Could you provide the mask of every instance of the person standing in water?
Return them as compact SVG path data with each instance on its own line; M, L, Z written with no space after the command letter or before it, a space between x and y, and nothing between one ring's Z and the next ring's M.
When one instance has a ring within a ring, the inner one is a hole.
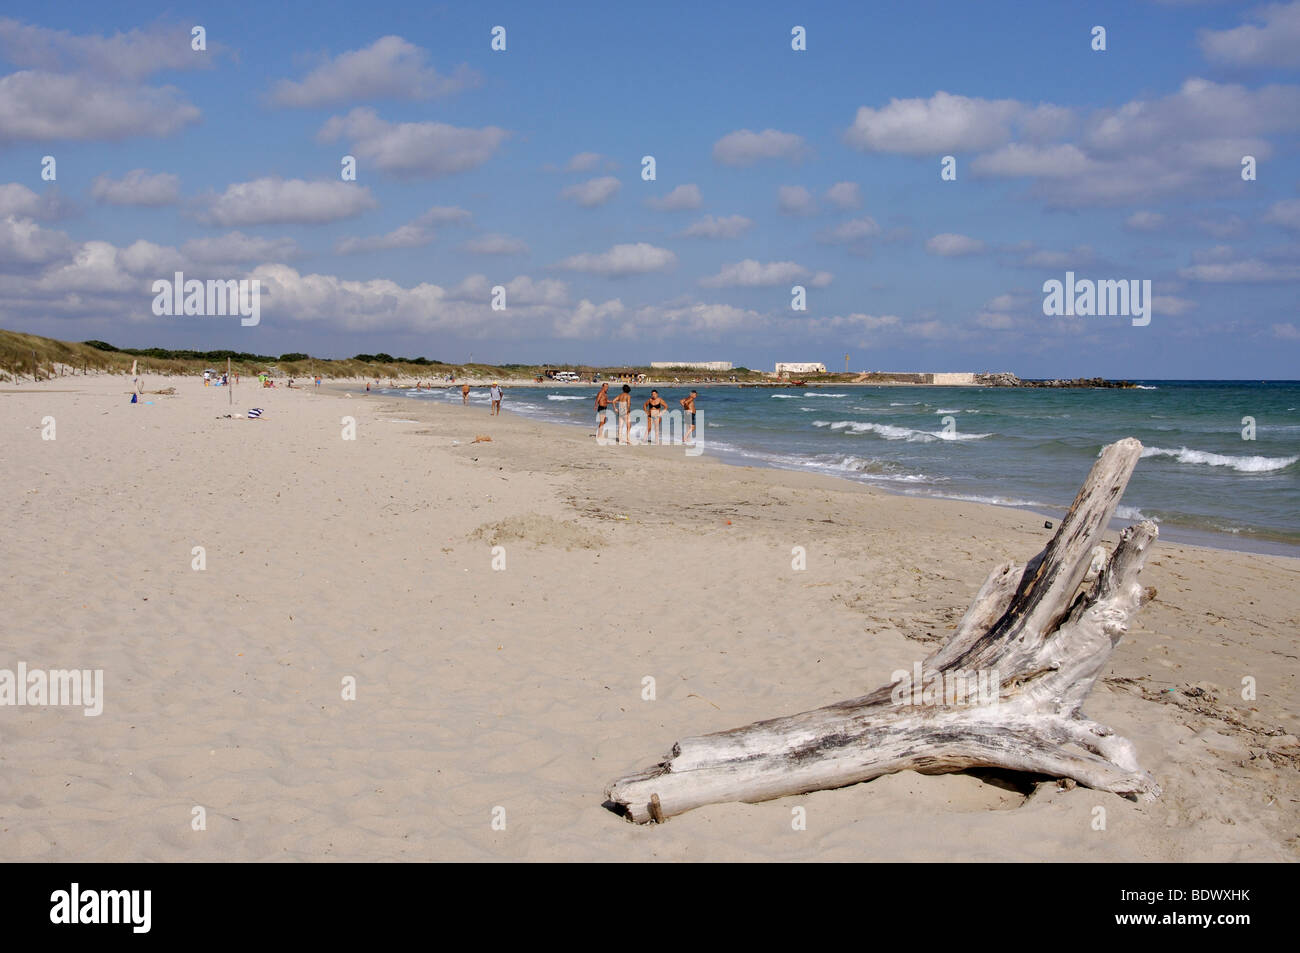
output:
M462 386L461 390L462 394L462 400L463 406L467 406L470 392L471 389L469 383L465 382Z
M501 403L503 396L502 390L499 383L494 382L491 386L490 390L491 408L490 415L499 415L501 410Z
M657 389L652 389L650 398L644 403L644 409L647 413L646 436L647 445L652 441L661 444L661 421L663 412L667 409L667 404L659 395Z
M689 442L694 436L696 424L696 410L695 403L698 395L696 390L692 389L689 396L680 399L680 403L685 413L689 415L686 421L686 431L683 438L684 443Z
M608 386L608 382L604 382L601 386L595 399L595 406L597 421L597 430L596 435L599 440L603 435L606 422L609 405Z

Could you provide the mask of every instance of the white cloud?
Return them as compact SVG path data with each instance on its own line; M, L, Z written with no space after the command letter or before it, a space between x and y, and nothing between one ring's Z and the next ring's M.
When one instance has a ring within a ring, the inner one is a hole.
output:
M1283 340L1300 341L1300 329L1294 323L1289 322L1273 324L1271 329L1275 337Z
M366 48L345 52L312 70L300 81L282 80L277 83L269 98L280 106L311 107L377 99L418 100L449 95L479 84L481 76L464 63L448 76L441 75L429 65L427 52L398 36L390 35L380 38Z
M386 173L405 178L436 178L470 170L485 164L510 134L499 127L463 128L433 121L393 123L382 119L371 109L359 107L344 116L333 117L324 124L316 138L324 142L345 138L351 142L351 150L361 160Z
M1243 259L1229 262L1199 264L1180 270L1179 275L1190 280L1211 283L1279 283L1300 281L1300 265L1267 262L1259 259Z
M739 237L755 224L751 219L738 215L717 218L707 215L688 227L682 234L688 237L697 237L721 239L733 239Z
M1210 263L1220 263L1233 261L1237 257L1235 249L1228 245L1220 244L1209 248L1193 250L1192 255L1192 260L1199 264Z
M1253 89L1194 78L1186 80L1176 92L1156 99L1133 100L1118 107L1098 109L1085 120L1077 142L1045 144L1015 141L971 160L971 168L976 174L1034 179L1033 194L1054 205L1115 204L1149 201L1152 195L1178 195L1181 199L1228 192L1239 179L1241 157L1249 154L1261 160L1271 157L1275 148L1265 136L1300 129L1300 86L1272 85ZM1042 115L1057 107L1039 106L1028 115ZM1022 118L1016 121L1023 133L1033 124Z
M500 336L502 314L490 310L490 283L484 275L472 275L452 290L427 282L408 287L386 279L350 280L327 274L302 274L285 265L268 265L257 268L250 275L263 281L263 321L313 323L348 331L402 330L420 334L448 331L481 338ZM506 285L509 318L515 328L545 337L571 316L564 282L518 276Z
M859 108L854 122L845 134L846 142L863 151L922 155L983 150L1003 143L1011 136L1011 122L1029 113L1029 108L1014 100L990 100L954 95L939 90L929 99L892 99L888 105L878 109L863 106Z
M567 304L569 300L568 286L561 280L548 278L537 281L526 275L519 275L503 285L507 293L507 307L542 305L558 306ZM481 274L468 276L447 294L449 299L485 303L489 301L495 282Z
M1300 229L1300 199L1290 199L1276 202L1268 208L1263 219L1266 223L1275 224L1292 229Z
M309 182L297 179L264 178L247 182L230 184L223 194L212 199L206 215L211 221L223 226L247 226L267 224L319 224L353 217L377 205L366 186L332 180Z
M702 205L702 195L698 186L693 184L684 184L676 187L666 195L661 197L654 197L647 199L645 204L650 208L662 211L670 211L696 209Z
M675 340L684 335L697 335L711 337L743 329L751 333L770 324L765 316L751 309L745 309L724 303L691 302L687 303L645 307L638 310L624 326L622 336L634 339L641 339L649 335L661 340Z
M619 244L602 253L585 253L569 257L558 263L556 267L567 270L616 277L662 271L674 266L677 260L676 256L672 251L642 242L633 244Z
M68 73L79 72L104 80L137 81L156 72L209 68L214 65L215 44L211 44L207 55L196 54L191 48L190 27L182 24L153 26L149 28L115 32L112 36L83 35L26 24L10 18L0 18L0 47L6 59L19 66L44 71Z
M595 337L608 325L611 319L620 317L625 309L620 299L612 299L598 305L584 298L573 310L556 318L554 325L554 332L557 336L570 339Z
M73 141L118 140L134 136L165 137L196 121L200 114L198 108L185 101L176 89L168 87L106 85L87 76L23 71L0 77L0 142L68 140Z
M30 219L9 214L0 220L0 264L24 266L47 263L69 254L75 246L64 233L43 228Z
M713 159L723 164L733 166L748 166L765 159L779 159L796 162L803 158L807 149L801 136L770 129L757 133L747 129L741 129L728 134L717 141L713 148Z
M785 214L800 216L807 216L815 214L817 210L816 201L808 189L802 186L779 186L778 191L778 208Z
M452 224L467 224L472 217L470 212L459 207L433 206L419 216L412 224L423 225Z
M1178 142L1181 148L1195 147L1201 150L1195 157L1197 164L1220 160L1239 173L1242 147L1266 133L1300 128L1300 86L1272 85L1252 89L1236 84L1223 84L1191 77L1174 93L1159 99L1131 101L1117 108L1099 111L1087 121L1082 143L1091 152L1125 158L1134 151L1167 149L1170 142Z
M1130 215L1125 221L1125 228L1134 231L1144 232L1158 230L1165 225L1166 219L1163 214L1145 210L1139 210Z
M73 253L70 261L50 268L40 276L36 283L39 289L46 292L73 293L124 293L133 290L143 290L147 285L143 280L133 277L119 257L122 253L110 243L102 241L89 241L80 245ZM136 265L148 267L149 261L157 259L155 255L139 255L148 248L137 250Z
M570 158L563 168L565 172L577 173L595 171L605 158L602 154L593 152L580 152Z
M478 254L501 255L508 255L528 253L528 246L523 240L511 236L500 234L489 234L476 237L465 242L462 246L465 250Z
M1083 151L1073 144L1059 144L1047 146L1019 143L1010 143L996 151L976 157L971 164L972 171L978 174L1011 177L1066 178L1079 176L1090 168L1090 161Z
M335 252L343 255L407 248L420 247L430 244L434 239L433 233L418 225L406 224L386 234L362 237L349 237L341 239L335 245Z
M280 261L296 256L299 250L296 243L290 238L273 239L249 236L237 230L221 236L189 240L181 246L181 252L192 261L204 263L245 263L271 261Z
M1016 320L1011 316L1002 312L982 311L975 317L975 323L980 327L992 330L1004 330L1012 328Z
M799 322L802 336L834 337L837 341L858 346L862 346L879 339L879 332L895 332L903 329L903 323L897 315L874 315L863 313L850 313L852 314L814 318Z
M152 174L143 169L134 169L120 179L115 180L105 175L98 176L92 183L91 194L97 201L110 205L157 207L173 204L179 200L179 176L169 173Z
M1154 313L1171 316L1179 316L1188 312L1196 307L1196 302L1188 299L1170 295L1154 295L1151 304Z
M1193 222L1194 226L1205 233L1217 238L1232 238L1242 236L1247 230L1247 222L1238 215L1230 213L1216 212L1211 217L1199 219Z
M1044 249L1028 251L1019 262L1020 267L1035 269L1066 269L1075 270L1090 266L1096 262L1096 255L1091 246L1079 245L1068 251L1060 251Z
M57 191L50 189L39 194L18 183L0 184L0 219L12 215L43 220L58 218L69 210Z
M859 184L845 181L832 185L825 194L826 200L840 209L850 209L860 207L862 200Z
M718 274L701 280L700 284L707 287L772 287L805 280L814 287L824 287L830 284L832 277L828 272L814 272L794 262L789 261L762 263L751 258L725 265Z
M987 249L983 241L964 235L952 233L942 233L932 237L924 243L925 250L930 254L943 257L956 257L973 255L981 253Z
M173 273L177 270L183 270L187 263L183 254L171 247L158 245L144 240L138 240L124 249L117 250L116 259L125 271L135 276L144 275L154 276Z
M589 180L583 183L572 185L564 188L560 194L562 198L569 200L582 207L587 208L602 206L612 199L622 186L619 180L611 176L606 176Z
M859 218L848 220L820 233L817 241L828 244L852 244L880 234L881 229L877 222L870 216L864 216Z
M1255 11L1250 16L1261 25L1246 24L1227 30L1202 30L1199 34L1199 41L1206 58L1214 62L1235 66L1292 68L1300 67L1300 2L1270 4Z

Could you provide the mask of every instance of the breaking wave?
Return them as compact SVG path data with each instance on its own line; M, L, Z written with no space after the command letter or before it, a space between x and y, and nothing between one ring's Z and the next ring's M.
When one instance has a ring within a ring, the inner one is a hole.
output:
M1251 473L1265 473L1284 469L1300 460L1300 456L1282 457L1248 456L1232 456L1191 449L1183 447L1176 450L1157 447L1145 447L1140 455L1144 458L1153 457L1168 457L1185 464L1196 464L1231 468L1240 472Z
M815 427L827 427L834 431L845 431L856 434L873 433L887 440L906 440L912 442L931 442L935 440L964 441L982 439L992 435L987 433L967 433L939 431L927 431L870 422L848 421L838 421L834 422L818 420L812 422Z

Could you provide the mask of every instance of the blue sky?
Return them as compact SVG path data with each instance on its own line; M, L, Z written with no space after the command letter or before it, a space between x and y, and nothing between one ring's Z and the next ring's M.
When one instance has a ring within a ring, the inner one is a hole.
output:
M331 356L378 351L454 361L644 363L654 360L723 360L766 369L784 359L879 370L1012 370L1024 376L1294 378L1300 350L1300 3L1129 2L1122 3L846 4L649 5L207 4L180 6L10 3L0 25L0 326L74 340ZM263 284L261 324L247 328L231 317L155 317L151 283L179 271L196 278L258 278ZM1042 284L1070 272L1089 279L1151 279L1156 299L1151 324L1135 328L1127 317L1045 317ZM339 178L344 154L357 157L356 182ZM1256 156L1258 179L1242 181L1241 156ZM942 156L956 158L957 181L940 179ZM206 29L207 51L190 49L193 25ZM807 310L792 310L792 286L806 287ZM806 28L807 50L790 49L794 26ZM656 181L641 179L644 155L656 157ZM506 28L506 51L489 48L496 25ZM506 287L505 311L489 307L495 285ZM40 177L45 155L57 160L56 181ZM1096 25L1106 28L1106 51L1091 49Z

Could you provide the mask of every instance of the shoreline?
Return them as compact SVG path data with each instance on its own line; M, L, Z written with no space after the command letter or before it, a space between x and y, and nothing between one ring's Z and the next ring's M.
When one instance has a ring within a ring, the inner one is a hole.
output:
M1069 503L1058 504L1042 503L1035 504L1001 503L990 500L977 500L935 492L911 492L865 481L858 481L831 473L816 473L809 469L761 461L745 462L748 458L740 454L716 453L709 455L707 449L704 455L726 466L753 467L824 476L850 485L865 486L887 494L916 499L935 499L1021 511L1034 514L1042 519L1057 520L1068 510ZM1256 536L1237 537L1230 533L1179 526L1158 521L1163 539L1211 550L1300 560L1300 546L1269 538ZM544 419L511 410L507 399L502 405L503 412L544 425L554 425L576 430L590 426L581 423ZM420 400L410 395L378 391L369 395L400 400ZM1117 531L1133 521L1119 516L1112 520L1109 529ZM542 387L562 386L591 388L589 384L534 384L512 385ZM938 385L906 385L927 387ZM646 387L649 383L636 386Z

